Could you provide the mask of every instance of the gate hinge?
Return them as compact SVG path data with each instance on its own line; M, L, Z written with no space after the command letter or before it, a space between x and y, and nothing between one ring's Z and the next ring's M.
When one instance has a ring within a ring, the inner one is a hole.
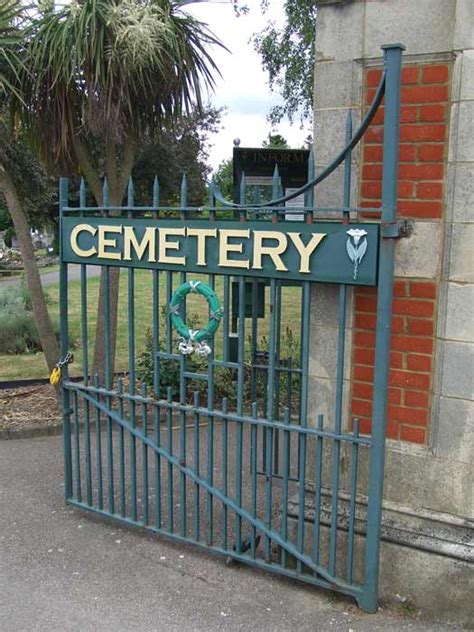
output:
M398 220L394 222L381 222L381 234L382 238L394 239L405 238L410 237L413 231L414 227L414 222L411 220Z

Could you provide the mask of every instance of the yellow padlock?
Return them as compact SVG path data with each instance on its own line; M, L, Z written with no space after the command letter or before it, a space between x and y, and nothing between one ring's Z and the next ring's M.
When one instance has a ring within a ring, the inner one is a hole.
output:
M52 371L50 375L50 383L55 386L60 383L61 371L61 370L57 365Z

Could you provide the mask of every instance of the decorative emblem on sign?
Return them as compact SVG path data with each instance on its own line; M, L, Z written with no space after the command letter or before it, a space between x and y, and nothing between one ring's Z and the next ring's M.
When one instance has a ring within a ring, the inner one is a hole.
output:
M211 287L199 281L190 281L179 286L173 295L172 299L169 306L169 313L172 324L181 337L178 344L179 352L183 355L187 355L192 354L195 350L198 355L205 356L211 354L211 348L207 342L212 339L219 326L223 313L218 296ZM202 329L196 330L189 329L179 314L180 308L186 297L189 292L195 292L205 297L209 305L210 313L210 319L208 325Z
M346 231L349 236L346 242L346 250L349 257L354 266L354 271L353 276L354 280L357 280L359 266L367 250L368 245L366 237L367 231L360 229L353 228Z

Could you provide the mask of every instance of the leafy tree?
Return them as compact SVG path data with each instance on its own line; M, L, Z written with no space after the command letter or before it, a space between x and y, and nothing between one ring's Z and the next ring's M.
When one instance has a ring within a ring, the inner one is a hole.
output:
M21 58L25 23L21 2L17 0L7 0L0 5L0 180L0 190L3 196L17 236L19 240L27 284L31 295L33 312L41 346L49 369L52 369L57 360L59 351L35 259L34 251L26 209L28 205L24 177L28 178L28 169L24 169L29 157L18 152L18 148L14 134L14 120L10 125L7 116L15 100L21 99L21 93L18 87L18 77L23 68ZM17 168L23 159L23 168ZM34 187L34 182L27 183ZM29 167L34 166L30 162Z
M281 134L269 132L267 139L262 142L262 147L267 148L273 148L288 149L289 145L287 141Z
M221 162L218 167L214 175L214 180L223 196L228 200L232 200L233 196L233 159L226 159Z
M301 122L312 118L315 47L316 0L284 0L285 22L280 29L272 22L260 32L254 35L253 42L256 51L260 54L264 70L268 71L270 88L279 92L284 101L283 105L274 106L269 113L269 119L274 124L279 123L285 115L292 121L299 115ZM270 0L262 0L261 7L264 14L268 9Z
M200 206L207 203L206 183L210 170L207 161L207 145L209 134L217 132L220 121L220 110L208 108L201 113L196 110L188 116L180 119L178 123L163 127L159 134L145 141L139 153L132 173L135 187L137 204L150 204L150 186L156 173L160 186L160 203L164 205L178 204L182 175L186 174L189 206Z
M208 51L209 44L220 44L205 25L182 11L179 3L169 0L83 0L65 5L41 4L33 21L25 52L25 65L28 71L22 74L22 89L27 106L22 112L25 125L43 157L50 163L69 165L72 171L77 167L84 176L97 203L102 206L101 175L107 175L109 186L109 200L112 207L119 207L143 140L154 137L169 121L191 111L196 103L201 108L203 87L213 88L213 73L218 70ZM105 283L101 275L94 361L94 368L103 376L105 363L103 306L105 302ZM112 268L110 274L111 358L114 367L118 300L119 268Z

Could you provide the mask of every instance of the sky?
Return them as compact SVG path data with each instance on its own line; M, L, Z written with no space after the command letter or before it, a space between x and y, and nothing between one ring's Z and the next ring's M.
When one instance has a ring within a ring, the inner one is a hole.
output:
M247 15L236 17L231 3L220 0L219 2L205 2L201 4L192 4L186 7L187 12L209 25L214 34L228 47L230 54L216 46L213 51L213 56L223 77L216 77L216 89L210 100L213 106L227 108L222 118L222 130L211 138L211 144L209 162L214 170L223 159L231 158L234 138L240 138L240 147L260 147L271 130L271 124L265 119L272 106L281 102L277 93L272 93L268 86L268 75L262 69L260 56L254 51L253 46L249 41L252 35L265 27L270 19L281 23L283 19L283 0L270 0L270 10L263 16L260 8L260 0L245 0L250 10ZM306 127L302 131L298 121L291 126L288 121L282 121L276 131L284 136L292 147L301 147L310 130Z

